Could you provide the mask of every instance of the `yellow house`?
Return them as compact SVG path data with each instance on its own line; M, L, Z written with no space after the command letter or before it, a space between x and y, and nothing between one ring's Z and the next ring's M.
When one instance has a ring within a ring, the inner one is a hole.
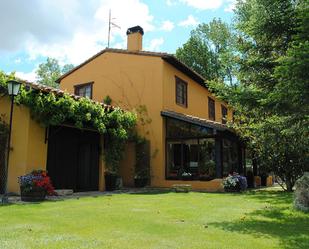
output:
M45 128L42 127L31 118L30 115L29 109L24 106L19 106L15 105L12 125L11 150L8 171L8 185L7 187L9 192L19 192L18 177L27 173L35 169L41 169L45 168L47 156L47 145L45 142ZM6 123L9 123L10 107L11 102L8 96L0 97L0 114L5 116L3 118ZM0 164L0 194L3 190L4 183L5 165L3 159Z
M14 112L12 118L12 127L10 149L10 155L8 165L8 178L7 191L16 193L20 192L18 181L18 177L29 173L34 170L40 169L49 171L49 175L56 180L56 184L60 184L61 188L68 188L76 191L105 190L104 176L103 143L103 137L95 131L88 129L78 129L68 124L63 124L59 126L45 127L33 119L29 108L23 105L14 104ZM3 95L0 88L0 110L1 120L8 124L9 122L11 106L11 101L8 95ZM52 92L56 95L62 96L64 92L60 90L31 83L24 83L26 87L31 88L38 93L46 94ZM5 187L5 155L1 155L0 160L0 194L3 194ZM80 99L80 96L71 95L71 98ZM1 144L1 148L8 146ZM0 143L5 142L0 139Z
M226 122L232 120L233 116L232 111L227 104L215 98L208 89L204 78L181 62L171 54L163 53L142 51L143 29L139 26L127 29L127 50L107 48L93 56L61 77L58 81L62 90L102 102L106 96L110 96L113 104L127 110L137 110L140 117L138 133L150 141L151 161L151 187L169 187L177 183L190 183L194 189L202 189L210 191L222 190L222 177L233 171L244 172L243 147L236 135L227 127ZM134 185L134 146L127 146L125 158L121 165L121 171L124 185L130 186Z

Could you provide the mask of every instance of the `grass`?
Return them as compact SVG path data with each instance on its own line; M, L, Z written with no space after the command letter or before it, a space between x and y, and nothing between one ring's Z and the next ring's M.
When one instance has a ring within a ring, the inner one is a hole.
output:
M243 194L181 193L123 194L109 196L91 197L61 201L51 201L35 204L0 206L0 247L5 249L16 248L20 249L27 248L118 248L125 249L129 248L138 249L167 248L171 249L178 248L207 248L236 248L285 248L290 249L309 248L309 215L292 209L292 195L275 189L248 192Z

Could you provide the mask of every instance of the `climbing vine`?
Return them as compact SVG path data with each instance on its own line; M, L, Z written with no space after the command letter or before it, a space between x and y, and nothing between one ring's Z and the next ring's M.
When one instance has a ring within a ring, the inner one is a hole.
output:
M144 179L142 178L150 179L150 157L151 159L150 152L150 141L142 137L140 137L135 140L136 145L135 150L136 148L136 157L135 174L135 178L139 179L137 178Z
M62 96L57 95L52 92L46 93L36 89L27 88L22 86L19 94L15 99L17 104L22 104L30 108L32 118L45 126L54 125L59 125L67 123L75 125L78 128L90 127L105 135L107 143L104 157L106 162L107 170L117 173L118 171L119 161L123 158L124 147L125 143L135 128L137 118L135 113L128 112L118 108L107 107L99 103L93 101L87 98L83 98L75 99L68 94L64 93ZM1 71L0 73L0 86L5 86L5 77L1 77Z

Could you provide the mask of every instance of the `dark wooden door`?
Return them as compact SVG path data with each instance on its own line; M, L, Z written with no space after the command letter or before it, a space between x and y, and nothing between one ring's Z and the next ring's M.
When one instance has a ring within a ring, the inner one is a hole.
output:
M87 191L98 190L99 168L99 135L93 132L89 133L87 134L83 134L80 137L78 149L78 159L77 170L76 189L79 191Z
M47 170L56 189L72 189L75 191L91 191L98 190L99 170L99 134L94 132L81 130L67 127L58 126L49 128L48 147L48 151Z

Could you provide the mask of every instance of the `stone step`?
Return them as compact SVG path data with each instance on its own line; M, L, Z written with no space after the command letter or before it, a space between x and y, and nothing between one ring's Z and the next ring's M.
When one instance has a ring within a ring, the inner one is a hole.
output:
M73 195L73 190L71 189L56 189L55 192L56 192L58 196L66 196Z
M180 192L184 193L187 193L191 191L192 190L192 186L189 184L174 184L173 183L172 188L175 192L182 193Z

